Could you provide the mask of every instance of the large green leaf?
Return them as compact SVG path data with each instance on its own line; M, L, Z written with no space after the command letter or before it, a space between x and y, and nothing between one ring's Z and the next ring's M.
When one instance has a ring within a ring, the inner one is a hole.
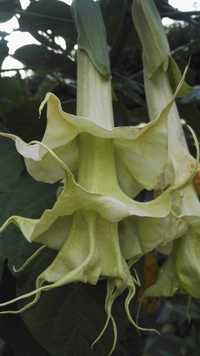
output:
M20 105L25 99L25 93L23 84L17 76L13 76L15 77L6 77L0 78L0 113L3 118L5 114Z
M0 78L0 115L2 118L4 125L9 131L17 134L21 137L28 141L40 138L43 134L46 122L45 120L38 120L38 109L40 102L39 98L33 96L27 95L26 88L25 90L26 84L16 76L11 78L7 77Z
M127 31L127 27L130 31L131 24L128 18L127 19L128 11L129 9L127 0L101 0L100 3L105 23L107 31L108 42L112 47L112 51L114 48L114 54L118 57L118 54L117 49L121 48L122 41L125 45ZM111 57L112 57L113 53L111 53ZM118 58L115 58L116 61Z
M71 78L75 77L76 73L75 67L75 63L71 61L68 57L54 52L49 50L42 46L32 44L21 47L15 51L14 58L15 58L23 63L28 67L34 70L38 70L55 71L60 71L68 74Z
M32 217L38 217L45 208L50 206L55 196L55 187L34 182L25 172L16 183L13 189L13 191L1 194L0 222L3 223L10 215L18 213ZM0 245L0 260L8 259L11 270L14 265L20 266L24 261L37 247L37 245L27 243L23 237L14 228L6 230L6 233L1 234Z
M38 108L39 104L39 100L35 100L35 99L30 97L26 100L23 100L20 104L16 103L16 107L11 108L9 112L6 113L5 118L5 123L10 132L13 132L24 138L24 140L29 141L36 139L41 138L45 128L46 120L44 119L39 120L38 115L39 117Z
M106 319L106 315L104 311L105 287L104 282L100 282L96 287L92 286L80 284L74 284L56 289L50 293L44 293L37 304L22 314L23 319L34 337L52 356L72 355L81 356L85 355L90 356L103 356L107 355L112 343L112 333L110 327L103 337L103 342L99 342L92 351L91 345L104 325ZM54 254L45 250L26 270L17 280L17 284L18 296L33 289L37 275L44 269L46 264L52 260ZM127 322L123 315L122 300L118 300L115 305L114 312L118 326L119 340L126 330ZM112 356L122 356L119 348Z
M75 43L76 33L74 23L71 15L70 6L60 1L50 0L41 0L37 2L34 1L30 4L21 16L19 20L20 30L30 32L36 39L42 43L51 47L56 48L56 45L54 41L54 36L60 36L64 38L68 46L72 48Z
M24 170L24 167L22 159L20 158L15 149L15 148L11 142L7 140L0 140L0 154L1 158L0 163L1 171L0 190L0 194L5 193L11 192L16 183L22 174Z
M37 356L48 356L49 354L35 341L33 337L28 330L20 315L0 315L0 340L1 344L0 349L0 356L20 356L22 355L31 356L39 355ZM12 276L6 267L3 279L0 284L0 289L1 299L8 299L16 296L16 289L15 280ZM2 346L2 339L6 346L5 349Z
M17 1L15 0L0 0L0 22L4 22L9 20L9 19L13 17L16 11L16 7Z
M26 172L23 161L22 161L20 156L16 154L15 146L8 140L1 140L0 145L0 169L1 173L0 196L0 224L2 224L10 215L18 213L31 217L36 217L40 216L44 209L51 206L55 198L56 189L55 185L51 185L35 182ZM13 265L20 266L26 258L30 256L37 247L37 245L27 243L20 233L13 228L10 228L0 235L0 254L1 268L5 260L7 259L12 272Z

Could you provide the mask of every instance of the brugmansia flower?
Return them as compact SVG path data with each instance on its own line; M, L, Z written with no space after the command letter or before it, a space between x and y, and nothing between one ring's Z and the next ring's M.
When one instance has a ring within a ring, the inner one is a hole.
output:
M160 218L166 216L170 209L170 196L168 192L150 202L142 203L130 199L143 189L152 189L156 185L163 170L167 157L167 114L173 102L151 123L133 128L114 128L112 111L111 84L108 66L94 65L90 52L82 43L79 37L78 70L77 109L78 115L74 116L63 112L58 97L48 93L40 109L47 103L47 127L41 143L27 144L14 135L3 134L15 141L18 152L24 156L26 165L29 172L35 179L51 183L59 180L63 182L62 189L52 209L44 211L40 219L30 219L17 216L10 217L3 226L2 230L10 223L16 224L29 242L35 241L58 251L57 255L52 263L36 278L36 290L16 299L22 299L35 294L34 300L26 305L20 311L24 310L34 304L38 299L42 291L46 291L70 283L79 282L96 284L101 277L107 280L107 294L105 302L105 307L108 318L99 338L111 319L113 324L115 335L112 351L116 343L116 329L114 319L111 314L111 308L114 301L124 290L129 291L125 300L125 309L130 322L136 325L129 312L129 305L135 293L135 284L139 283L130 271L129 260L136 261L141 254L137 249L130 250L131 237L130 230L133 222L126 221L126 227L119 228L119 222L128 217L139 217ZM94 30L85 29L86 35L96 34L95 46L102 51L105 47L105 58L107 58L107 52L106 45L99 43L99 33L105 33L99 11L98 4L91 1L87 1L87 12L80 1L75 2L76 17L79 31L84 17L84 26L86 17L95 18Z
M187 176L185 185L174 190L173 197L172 211L165 221L163 228L159 229L161 234L172 230L173 241L170 246L166 244L166 252L169 256L161 269L157 282L153 286L146 290L145 294L152 296L171 296L178 291L183 291L194 297L199 298L200 294L198 285L200 280L199 251L200 244L199 240L200 228L200 205L198 197L194 188L191 172L194 168L193 163L193 159L190 154L186 143L179 115L175 103L170 112L168 122L168 161L169 161L160 183L161 191L166 188L166 185L175 185ZM168 43L162 25L158 12L153 1L134 0L133 5L133 16L135 26L143 46L144 77L146 94L150 116L153 120L154 115L162 111L172 96L173 81L179 78L179 72L170 54ZM199 159L199 145L196 141L197 154L197 161L195 173L198 169ZM182 87L182 94L187 93L189 88L186 85ZM176 227L185 225L182 231ZM148 51L151 51L152 55L148 57ZM194 141L196 139L193 133Z
M105 301L105 308L107 315L107 321L97 340L101 337L110 320L113 322L114 337L112 352L116 344L117 329L111 311L112 305L116 298L126 290L125 307L127 316L131 323L136 325L129 311L129 305L135 293L135 286L139 283L137 276L133 276L130 270L132 265L147 252L173 241L187 232L188 226L187 221L178 218L178 215L184 215L178 203L180 199L185 210L188 206L182 192L188 189L187 182L193 178L197 168L196 162L189 154L184 141L177 153L179 155L174 158L174 148L182 130L180 125L173 125L173 133L171 114L175 97L171 95L164 106L155 113L155 119L149 123L133 127L114 128L112 106L110 69L106 41L105 30L97 2L76 0L73 5L78 34L78 60L77 116L63 112L59 99L49 92L41 105L40 112L47 103L47 127L42 141L28 144L13 134L0 134L14 140L18 151L24 157L28 172L37 180L50 183L58 181L62 182L62 188L52 209L45 210L40 219L30 219L18 216L12 216L6 221L1 230L11 223L16 224L29 242L35 241L58 251L54 261L37 277L35 290L14 300L0 304L5 306L18 300L33 296L33 300L17 312L22 311L36 303L42 292L70 283L79 282L95 284L102 278L107 280L107 293ZM164 191L152 201L143 203L132 199L143 189ZM40 249L21 267L23 268L42 250Z

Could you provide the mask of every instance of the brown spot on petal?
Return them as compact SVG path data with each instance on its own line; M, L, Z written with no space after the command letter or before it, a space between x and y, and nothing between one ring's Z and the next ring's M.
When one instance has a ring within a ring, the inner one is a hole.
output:
M148 253L144 258L144 271L143 275L144 283L144 287L139 290L138 294L138 298L139 302L141 302L142 306L147 313L154 314L158 309L160 305L160 301L158 298L154 298L150 297L143 298L143 293L145 289L151 286L156 282L158 275L159 268L156 256L152 253Z
M196 191L199 197L200 195L200 170L198 170L194 178L193 179L193 183Z

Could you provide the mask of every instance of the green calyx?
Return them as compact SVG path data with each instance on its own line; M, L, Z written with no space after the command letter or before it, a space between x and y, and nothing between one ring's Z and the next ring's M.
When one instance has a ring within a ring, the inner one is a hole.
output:
M73 13L75 20L77 30L78 34L78 47L86 52L90 60L93 64L97 71L107 80L110 76L110 65L108 51L108 47L106 39L106 32L101 12L100 7L98 3L90 0L74 0L72 4Z

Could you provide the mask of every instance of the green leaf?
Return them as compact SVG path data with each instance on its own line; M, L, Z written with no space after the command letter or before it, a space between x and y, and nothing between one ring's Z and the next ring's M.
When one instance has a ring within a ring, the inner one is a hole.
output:
M17 181L12 191L1 194L0 223L2 224L11 214L22 214L31 218L40 216L40 215L45 208L50 207L55 198L55 186L47 185L33 181L25 172ZM1 234L0 245L0 259L8 259L9 265L12 271L13 265L20 266L32 253L36 249L37 245L27 243L23 237L15 229L11 228Z
M35 139L41 138L44 131L45 130L46 120L44 119L39 120L39 115L38 111L39 101L30 97L26 100L24 100L20 103L15 103L16 107L13 108L11 107L9 112L7 112L4 118L5 123L10 132L14 132L25 140L28 141Z
M0 67L1 67L4 60L8 55L9 49L7 45L7 41L5 39L1 39L0 42Z
M16 183L24 171L24 166L23 161L16 151L15 147L11 141L10 140L2 139L4 140L0 140L0 154L1 158L0 163L1 174L0 187L0 194L5 193L7 193L13 190ZM12 174L14 170L15 174Z
M73 20L71 13L70 6L60 1L50 0L41 0L37 2L31 2L25 11L24 11L19 20L20 29L21 31L30 32L37 40L46 45L53 48L57 48L57 47L54 41L54 36L60 36L64 38L67 44L72 49L76 40L76 32ZM52 33L49 32L52 31ZM69 50L69 48L66 49Z
M74 0L72 7L74 11L75 20L78 33L78 44L80 48L86 51L91 61L98 71L107 79L110 75L110 67L108 53L108 48L106 38L106 31L104 25L103 19L100 8L98 2L94 2L91 0L85 0L84 2L81 0Z
M10 78L6 77L0 78L0 113L4 125L10 132L14 132L20 136L24 139L28 141L40 138L44 132L46 121L38 119L38 109L40 101L36 99L32 96L28 96L26 92L24 82L15 76Z
M200 86L198 85L192 88L194 89L188 93L182 98L179 100L181 104L188 104L197 103L198 105L200 98ZM190 121L190 118L189 119Z
M95 287L81 284L74 284L56 289L50 293L44 293L37 304L22 314L24 320L26 325L36 340L53 356L73 355L80 356L86 355L89 356L103 356L107 355L112 343L112 333L110 327L103 336L103 340L96 345L92 351L91 346L92 343L105 323L106 317L104 310L105 288L104 282L100 282ZM20 295L34 289L36 276L44 269L46 264L50 263L55 254L47 251L38 256L37 258L17 280L17 293ZM125 332L127 324L123 314L122 300L116 301L113 313L115 313L119 335L119 340ZM113 356L121 356L120 349L113 354Z
M56 191L55 185L49 185L35 182L26 172L23 162L20 156L16 154L15 148L9 140L1 140L0 145L0 168L1 172L0 197L1 202L0 209L0 224L2 224L10 215L18 213L31 217L39 217L44 209L51 206L55 199ZM37 247L37 245L32 245L27 242L15 228L10 228L0 235L0 260L2 264L7 258L11 272L13 269L13 265L20 266L26 258L30 256Z
M124 25L125 15L127 15L127 1L125 0L100 0L100 4L106 27L108 40L109 45L116 47L118 46L118 39L122 40L121 39L122 31L122 27L124 30ZM124 33L123 35L123 40L124 38Z
M5 355L11 355L17 356L26 355L33 356L37 355L42 356L47 356L50 354L38 344L30 333L20 315L0 315L0 334L1 342L4 341L8 347L5 351ZM14 277L10 273L6 267L3 278L0 285L0 289L1 299L9 299L16 296L16 285ZM4 355L4 353L1 346L1 354Z
M18 106L23 102L25 98L25 94L23 85L19 78L16 76L14 77L10 77L12 78L6 77L0 78L0 111L1 115L5 115L5 114Z
M56 71L60 71L64 73L67 73L70 78L74 78L76 76L76 72L75 63L70 60L66 55L58 54L51 51L42 46L31 44L33 45L28 45L21 47L14 52L14 58L15 58L25 64L29 68L35 70Z
M0 0L0 22L4 22L9 20L9 19L13 17L16 12L16 0Z
M134 103L132 104L136 104L143 107L145 105L144 96L144 89L142 84L137 81L124 77L125 78L120 78L120 81L114 81L114 88L121 91L125 97L126 97Z

